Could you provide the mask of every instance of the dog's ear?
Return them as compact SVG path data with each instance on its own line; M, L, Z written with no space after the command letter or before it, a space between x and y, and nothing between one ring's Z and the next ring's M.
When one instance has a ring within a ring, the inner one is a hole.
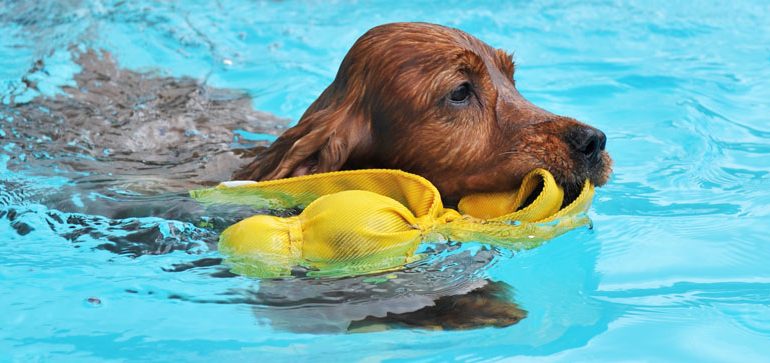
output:
M336 104L325 104L324 99L330 99L322 95L305 113L297 125L284 132L268 149L256 157L256 159L234 175L234 179L266 180L339 170L355 150L363 150L370 141L371 130L369 121L360 110L355 110L353 104L341 100Z

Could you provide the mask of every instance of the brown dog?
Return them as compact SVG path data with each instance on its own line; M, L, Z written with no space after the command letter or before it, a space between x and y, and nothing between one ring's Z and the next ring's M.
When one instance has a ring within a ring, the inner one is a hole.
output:
M525 174L535 168L546 168L565 189L568 200L574 199L583 181L589 179L597 185L604 185L611 171L611 160L605 149L606 136L601 131L570 118L556 115L539 108L526 100L515 89L513 58L503 50L493 48L474 37L459 30L427 23L393 23L375 27L358 39L344 59L334 81L306 111L296 126L288 130L264 152L233 177L240 179L267 180L335 170L376 167L400 169L424 176L435 184L448 202L470 193L509 190L517 186Z

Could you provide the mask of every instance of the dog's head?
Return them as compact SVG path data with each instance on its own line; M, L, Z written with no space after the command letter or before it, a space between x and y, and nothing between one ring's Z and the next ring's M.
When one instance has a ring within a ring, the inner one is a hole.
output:
M394 23L375 27L358 39L344 59L334 81L309 108L296 126L286 132L267 150L234 177L263 180L344 169L371 167L400 169L421 175L432 181L449 201L470 193L509 190L518 186L525 174L535 168L548 169L565 188L568 200L576 196L584 180L589 179L596 185L604 185L611 171L611 160L605 149L606 136L601 131L571 118L555 115L532 104L521 96L515 86L513 57L459 30L426 23Z

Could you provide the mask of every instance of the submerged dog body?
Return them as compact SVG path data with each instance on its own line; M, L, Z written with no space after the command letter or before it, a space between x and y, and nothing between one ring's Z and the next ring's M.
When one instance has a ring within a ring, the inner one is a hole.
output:
M525 174L536 167L550 170L565 189L568 201L575 197L586 178L598 186L607 182L611 169L611 159L604 149L606 138L601 131L570 118L556 115L539 108L526 100L517 91L513 77L515 68L511 56L459 30L427 23L394 23L375 27L358 39L344 59L334 81L307 110L296 126L288 130L250 164L235 174L236 179L267 180L313 173L372 167L400 169L421 175L433 182L449 202L471 193L509 190L518 186Z

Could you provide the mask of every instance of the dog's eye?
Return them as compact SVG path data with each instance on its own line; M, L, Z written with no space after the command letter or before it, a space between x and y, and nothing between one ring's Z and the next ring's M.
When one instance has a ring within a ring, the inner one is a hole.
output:
M448 96L449 101L454 104L463 104L467 102L470 97L471 93L470 86L468 83L463 83L463 84L454 89Z

